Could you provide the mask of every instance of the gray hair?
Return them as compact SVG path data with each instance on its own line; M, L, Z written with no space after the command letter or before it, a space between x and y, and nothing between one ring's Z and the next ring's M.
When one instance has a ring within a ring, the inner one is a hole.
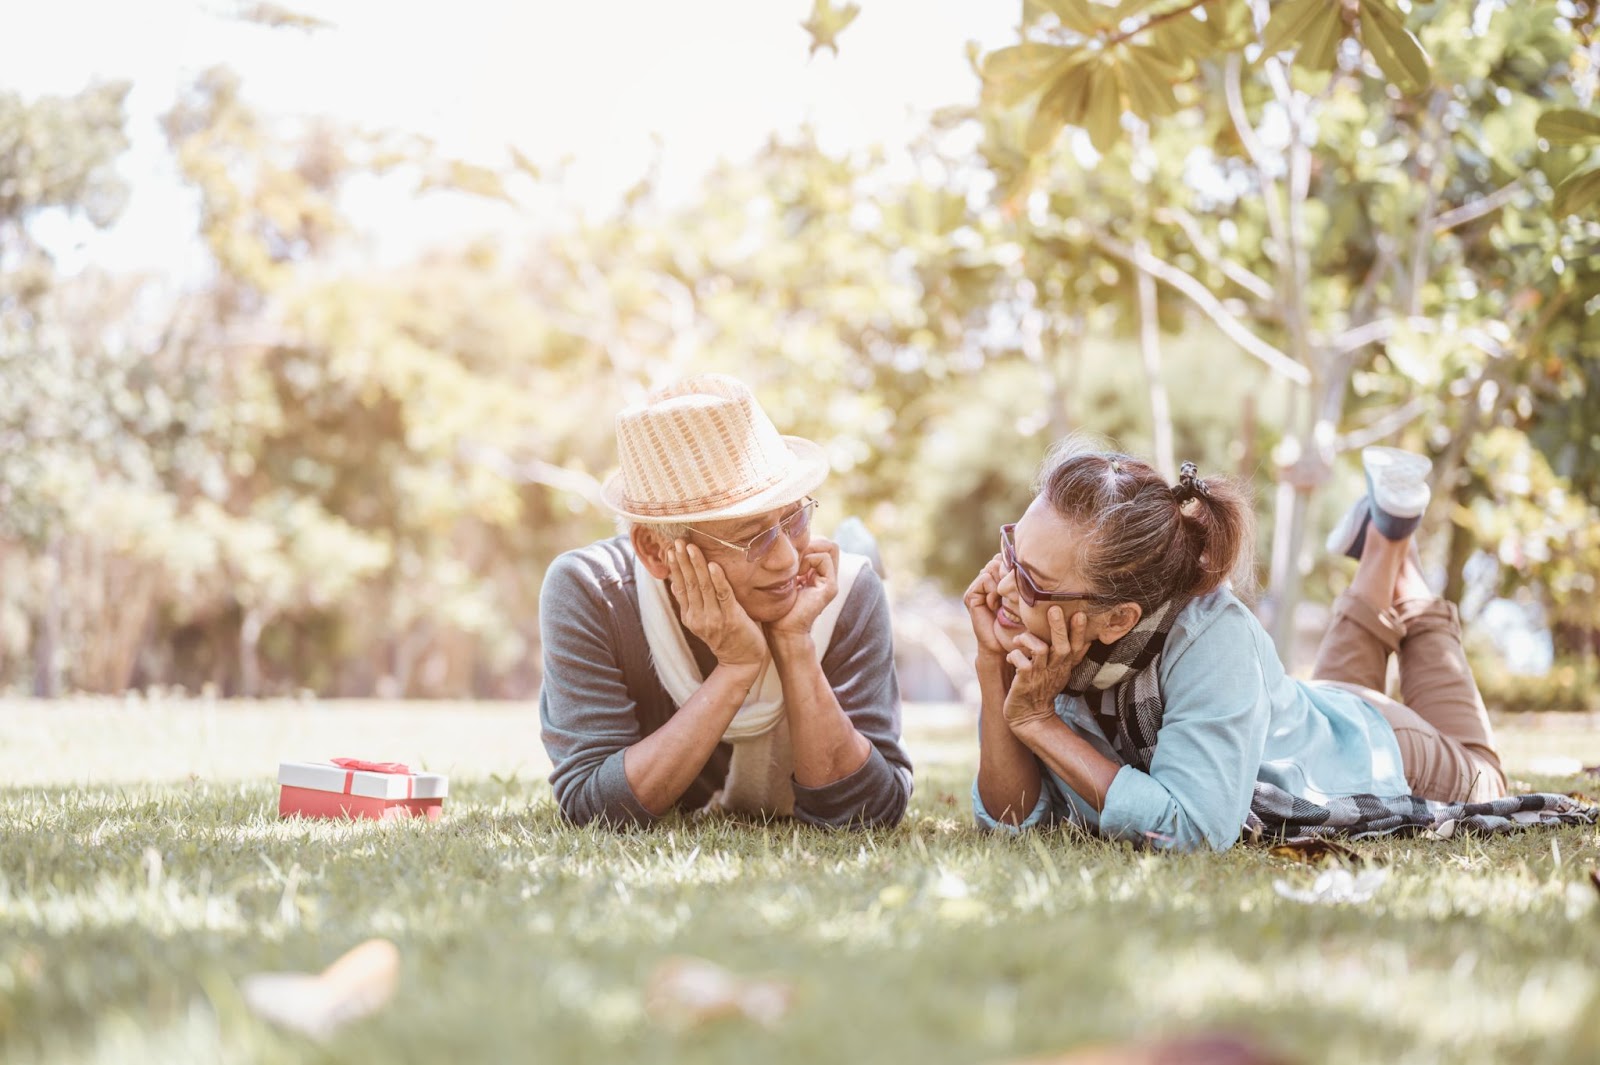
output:
M657 539L658 543L667 546L679 539L686 539L691 527L688 523L668 523L638 522L625 517L619 517L617 523L620 533L631 536L635 529L644 530Z
M1051 449L1041 469L1037 490L1060 515L1085 531L1079 545L1078 567L1092 590L1113 599L1135 603L1147 611L1176 596L1202 596L1232 579L1246 595L1252 583L1253 517L1247 485L1227 476L1193 477L1197 490L1171 485L1148 462L1107 448L1103 439L1083 434L1066 438Z

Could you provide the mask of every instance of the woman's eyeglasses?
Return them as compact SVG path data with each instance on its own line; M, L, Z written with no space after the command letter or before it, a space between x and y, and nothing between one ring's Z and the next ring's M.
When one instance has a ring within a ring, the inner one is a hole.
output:
M812 515L819 504L815 499L807 498L798 510L786 516L777 523L761 532L742 545L724 540L691 526L690 530L729 548L743 552L745 560L750 563L758 563L764 559L775 545L780 534L786 534L792 542L800 542L809 535Z
M1113 602L1110 597L1090 592L1049 592L1040 588L1018 562L1014 544L1015 523L1000 526L1003 564L1016 575L1016 581L1021 599L1030 607L1040 602L1063 602L1075 600L1087 600L1103 603Z

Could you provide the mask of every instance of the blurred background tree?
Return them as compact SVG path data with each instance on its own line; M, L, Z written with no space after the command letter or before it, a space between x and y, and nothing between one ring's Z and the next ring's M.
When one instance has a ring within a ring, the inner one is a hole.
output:
M1592 333L1600 272L1593 3L1202 0L1028 0L1013 45L971 55L982 96L935 114L905 151L833 153L808 129L712 170L691 196L668 196L649 172L612 213L576 216L530 240L466 239L375 267L350 207L382 182L533 214L557 175L512 149L500 166L457 160L408 130L360 130L323 115L269 122L225 66L199 72L162 119L174 166L195 199L207 264L202 281L165 300L157 279L59 267L37 229L52 211L111 225L126 192L114 165L126 145L125 86L94 86L72 97L0 97L0 685L42 694L180 685L237 694L531 697L538 687L537 590L550 559L613 528L596 492L614 462L611 415L654 385L689 372L724 369L748 379L781 426L824 443L833 464L824 524L857 514L879 538L898 599L903 651L933 660L958 692L963 621L949 598L995 550L996 526L1021 511L1047 445L1071 431L1101 432L1172 471L1182 458L1239 474L1257 486L1264 530L1259 607L1288 656L1301 655L1334 572L1315 545L1358 488L1357 449L1385 442L1428 451L1438 474L1424 540L1447 593L1477 620L1473 647L1497 693L1538 705L1503 669L1508 632L1549 634L1556 703L1577 704L1600 650L1593 596L1600 571L1600 366ZM794 52L849 50L857 6L818 3ZM248 18L317 34L317 17L257 4Z

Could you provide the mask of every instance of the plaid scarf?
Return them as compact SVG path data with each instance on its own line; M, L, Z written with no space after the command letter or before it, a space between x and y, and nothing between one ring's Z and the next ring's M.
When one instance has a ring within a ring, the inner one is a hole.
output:
M1070 676L1065 689L1067 694L1083 697L1116 751L1128 762L1147 772L1165 710L1159 684L1159 661L1175 618L1189 600L1173 599L1146 613L1134 628L1110 645L1096 640Z
M1600 810L1560 794L1532 793L1475 803L1448 803L1407 795L1388 797L1366 794L1330 798L1324 805L1296 796L1273 785L1257 781L1241 833L1252 843L1337 835L1353 839L1385 835L1431 833L1442 838L1461 832L1492 834L1534 826L1595 823ZM1164 702L1159 683L1160 657L1175 619L1189 600L1175 598L1151 611L1128 633L1110 646L1096 641L1069 679L1064 694L1083 697L1116 753L1136 769L1148 773L1164 716Z

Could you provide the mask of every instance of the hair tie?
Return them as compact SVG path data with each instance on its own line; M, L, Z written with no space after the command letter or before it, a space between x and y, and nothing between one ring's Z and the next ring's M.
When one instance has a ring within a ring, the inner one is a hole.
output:
M1198 477L1198 469L1194 462L1185 462L1180 466L1179 481L1171 490L1175 499L1180 506L1195 497L1210 499L1207 483Z

